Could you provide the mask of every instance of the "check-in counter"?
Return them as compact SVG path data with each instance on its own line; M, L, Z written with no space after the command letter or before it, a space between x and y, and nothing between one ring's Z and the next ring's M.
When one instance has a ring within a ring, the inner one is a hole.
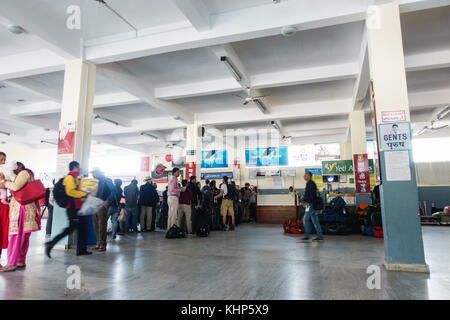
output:
M259 223L282 223L288 219L296 219L298 210L296 204L295 196L291 194L259 194L257 200L256 221Z

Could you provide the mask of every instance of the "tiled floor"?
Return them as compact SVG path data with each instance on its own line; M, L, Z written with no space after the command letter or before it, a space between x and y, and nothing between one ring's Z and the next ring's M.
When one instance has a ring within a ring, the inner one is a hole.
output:
M266 225L241 225L235 231L225 232L215 231L207 238L189 237L185 239L166 240L163 232L127 235L109 244L107 253L95 253L90 256L76 257L73 251L54 250L52 260L44 256L44 236L42 232L33 234L26 270L0 274L0 299L250 299L450 299L450 227L423 227L427 263L431 270L431 275L387 272L381 267L381 290L367 290L367 267L372 264L381 266L384 260L383 240L358 235L346 236L328 236L323 244L316 243L302 244L299 236L284 234L280 226ZM66 290L68 276L66 268L71 265L80 266L82 277L82 288L78 290ZM1 262L6 263L6 251Z

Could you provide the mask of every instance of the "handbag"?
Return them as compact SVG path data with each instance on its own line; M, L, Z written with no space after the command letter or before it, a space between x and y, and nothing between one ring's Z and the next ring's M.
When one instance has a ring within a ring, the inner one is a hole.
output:
M19 204L24 205L34 202L43 198L45 198L46 193L46 189L42 183L39 179L35 180L33 175L34 174L30 173L31 181L27 182L23 188L17 191L11 192L14 198Z
M122 222L126 220L127 213L125 208L122 208L119 215L118 220L120 222Z

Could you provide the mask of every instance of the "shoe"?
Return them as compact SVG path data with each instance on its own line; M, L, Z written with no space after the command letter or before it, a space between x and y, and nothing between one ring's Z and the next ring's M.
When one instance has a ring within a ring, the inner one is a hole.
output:
M16 269L21 270L22 270L26 268L26 264L22 265L16 265Z
M116 236L115 236L110 239L112 240L116 240Z
M106 251L106 247L101 247L97 250L100 252L102 252Z
M315 242L324 242L324 239L316 238L311 241Z
M51 249L52 249L48 243L45 245L45 253L47 256L47 257L51 259L51 254L50 256Z
M235 230L235 226L233 225L231 225L228 230L233 231Z
M306 237L305 237L301 239L301 242L305 243L309 243L310 238Z
M87 255L91 255L93 253L89 251L87 251L85 252L77 253L77 256Z

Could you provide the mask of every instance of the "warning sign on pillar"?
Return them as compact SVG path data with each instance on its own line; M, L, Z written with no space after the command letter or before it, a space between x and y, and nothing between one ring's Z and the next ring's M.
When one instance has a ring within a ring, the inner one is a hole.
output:
M355 181L355 185L356 193L370 193L370 174L369 169L368 154L354 154L354 167Z
M195 162L190 162L186 163L186 179L190 179L191 176L196 176L196 166Z
M58 138L57 161L56 174L57 178L64 176L68 172L69 168L68 167L70 162L74 160L75 131L75 122L69 122L65 123L61 123Z

